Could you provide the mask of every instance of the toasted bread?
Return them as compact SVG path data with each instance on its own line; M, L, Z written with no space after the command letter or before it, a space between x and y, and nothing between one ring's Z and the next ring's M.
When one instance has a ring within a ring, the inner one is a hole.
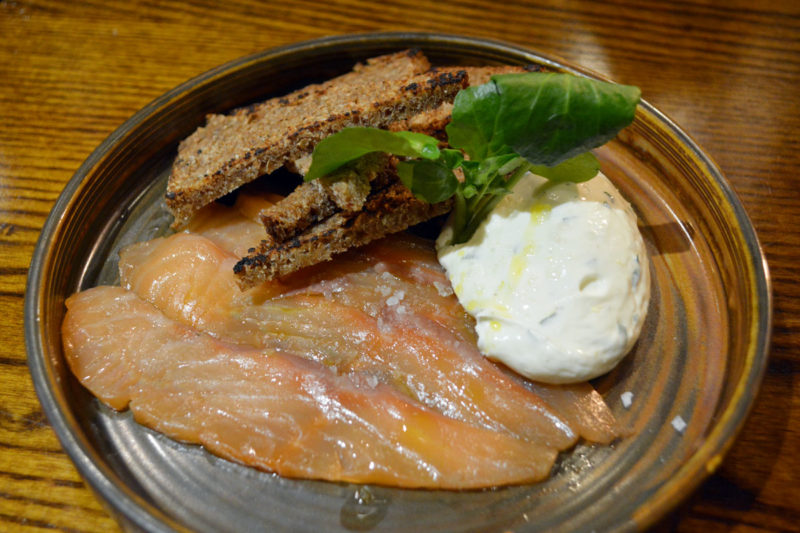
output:
M270 241L277 244L291 239L306 229L340 211L351 213L362 209L372 188L371 183L380 175L393 170L388 170L389 158L386 154L376 153L368 155L328 176L302 184L284 199L259 214Z
M261 282L281 277L308 266L327 261L336 255L448 212L452 206L452 200L431 204L418 199L403 184L396 180L396 171L390 161L379 178L372 180L378 186L367 198L361 210L352 212L339 211L279 244L266 240L235 265L234 270L243 289Z
M406 51L373 59L330 81L224 115L209 115L206 124L181 143L167 186L166 202L175 219L174 227L181 227L203 206L264 174L311 153L316 143L326 136L349 126L384 127L452 100L457 92L467 84L467 75L462 71L429 71L429 63L419 51Z
M419 51L407 51L371 59L341 77L223 115L209 115L207 125L181 143L167 189L167 204L175 217L175 227L183 224L203 205L280 166L305 174L311 161L311 152L319 140L348 126L360 125L425 133L446 141L445 126L449 124L454 96L463 86L485 84L493 74L524 72L524 66L430 68L427 60ZM428 204L418 199L399 182L395 158L382 154L370 154L330 176L301 185L285 198L259 214L265 226L265 239L236 265L235 271L242 287L286 275L304 267L331 259L335 255L447 212L452 202Z

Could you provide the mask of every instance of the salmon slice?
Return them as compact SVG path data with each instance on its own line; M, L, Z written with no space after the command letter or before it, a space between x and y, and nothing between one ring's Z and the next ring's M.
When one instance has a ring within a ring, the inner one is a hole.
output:
M267 237L266 231L260 219L260 212L270 206L278 202L282 197L274 193L249 191L238 194L234 205L229 207L216 203L210 204L198 211L187 226L186 231L192 233L203 235L223 249L231 252L237 257L242 257L248 254L250 249L258 246L261 241Z
M435 407L448 416L506 432L529 441L565 449L575 444L579 436L559 412L537 395L533 394L516 380L509 377L480 353L474 343L462 341L434 321L402 310L397 305L383 309L381 328L389 343L383 353L390 354L389 366L397 371L403 384L422 402Z
M297 277L287 283L269 282L243 293L235 290L236 280L229 267L236 259L199 235L177 234L156 242L136 244L121 253L121 283L170 317L226 341L284 353L298 354L336 369L338 373L365 372L400 389L404 393L447 416L542 445L565 449L577 442L578 434L545 401L506 375L476 350L471 322L453 294L441 294L435 287L404 280L388 272L413 272L413 265L395 267L369 254L369 249L340 257L323 273L311 273L304 288ZM424 269L435 270L439 265L423 263ZM380 246L392 248L392 236L389 243ZM426 252L428 262L436 259Z
M147 287L159 296L158 307L172 319L212 333L217 329L221 331L236 327L239 319L233 315L234 310L251 305L283 292L279 282L260 286L244 292L240 291L232 273L232 268L236 261L235 256L225 251L206 238L186 233L178 233L166 238L159 238L131 245L121 250L119 265L122 286L128 288L134 286L142 288Z
M566 385L552 385L535 382L528 382L528 387L556 409L560 416L587 441L604 444L608 444L621 435L616 419L601 395L588 382Z
M409 396L450 417L559 449L566 449L576 442L578 435L549 405L481 355L473 343L462 340L434 321L397 306L384 306L378 317L374 317L322 295L294 294L243 310L240 316L249 324L259 324L263 336L251 335L248 339L277 350L303 354L327 366L335 367L339 373L364 372L390 383Z
M352 250L338 260L308 267L273 284L280 287L279 291L304 290L316 285L322 287L343 275L362 270L367 266L374 266L379 273L386 272L405 281L415 282L414 287L421 295L420 302L432 301L427 295L434 291L447 295L452 293L449 282L437 261L435 252L428 241L400 232L391 238L375 241L360 250ZM229 207L214 203L205 207L190 221L186 232L206 237L220 248L239 258L250 248L255 246L266 236L259 216L261 212L281 199L278 195L264 192L244 191L238 194L235 206ZM428 306L432 314L438 314L442 317L458 315L453 309L456 305L462 313L453 325L467 325L461 332L475 338L470 316L460 307L455 299L440 300L436 304L451 303L444 309L437 309L432 303ZM368 289L349 303L374 308L377 301L367 298L373 294L374 278L365 279ZM391 277L384 277L387 282L383 284L385 290L392 290Z
M266 233L262 225L244 217L236 210L214 203L204 207L193 218L187 228L188 232L201 234L222 248L229 251L239 258L248 254L249 249L257 246L261 240L266 238Z
M394 302L411 310L414 314L424 316L447 328L463 340L475 343L474 321L454 296L448 279L439 264L430 242L404 233L399 233L372 243L359 250L346 254L332 262L330 267L318 272L312 271L304 278L293 278L286 287L285 295L304 294L320 294L343 305L358 309L371 316L376 316L390 303Z
M471 489L536 481L549 475L557 450L451 419L423 406L366 375L339 375L316 363L303 358L224 343L170 319L148 303L120 287L96 287L69 297L62 333L65 358L77 379L102 401L115 409L130 408L136 420L175 439L200 444L219 456L287 476L408 487Z

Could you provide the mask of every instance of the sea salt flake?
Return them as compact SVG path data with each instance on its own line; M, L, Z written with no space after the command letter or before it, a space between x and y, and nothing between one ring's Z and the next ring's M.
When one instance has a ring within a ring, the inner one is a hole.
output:
M381 295L385 297L389 295L390 294L392 290L389 286L383 285L379 285L377 290Z
M384 321L381 317L378 317L377 321L377 325L378 329L381 333L387 334L391 332L391 326Z
M439 295L443 297L447 297L453 294L452 287L448 284L442 283L434 280L433 284L437 291Z
M405 295L404 291L398 291L391 295L392 296L387 299L386 304L389 306L393 306L397 305L400 301L402 301Z
M682 417L678 414L671 422L672 426L677 432L682 434L686 428L687 424Z
M633 396L634 396L632 392L631 391L627 391L623 393L622 393L620 397L621 397L622 404L625 409L629 409L632 404Z

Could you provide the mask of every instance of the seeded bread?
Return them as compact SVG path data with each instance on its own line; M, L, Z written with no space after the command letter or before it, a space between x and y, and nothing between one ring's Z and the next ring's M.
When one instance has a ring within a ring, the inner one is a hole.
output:
M267 174L286 164L311 153L315 144L324 137L349 126L384 127L452 100L460 89L466 86L468 76L462 71L439 70L428 72L429 63L420 51L406 51L369 60L366 64L357 65L352 72L318 85L313 85L284 97L276 98L224 115L208 115L206 124L181 143L167 186L166 203L175 220L174 227L181 227L203 206L263 174Z

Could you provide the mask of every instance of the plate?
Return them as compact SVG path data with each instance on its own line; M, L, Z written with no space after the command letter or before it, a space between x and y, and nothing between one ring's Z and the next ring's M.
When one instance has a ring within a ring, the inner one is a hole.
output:
M78 290L116 281L116 254L121 246L168 232L169 219L162 200L167 176L178 142L203 123L206 113L223 112L347 72L358 60L411 47L420 47L435 65L541 64L555 70L596 77L589 71L504 43L447 35L395 33L334 37L270 50L223 65L170 91L134 115L95 150L65 187L44 227L31 263L25 306L25 331L30 369L42 405L63 446L82 475L124 527L143 530L442 531L632 530L651 526L718 467L747 414L757 392L767 357L771 319L771 292L766 263L753 228L740 203L715 164L679 127L645 101L640 104L633 124L597 153L605 171L635 208L652 258L653 296L644 331L632 354L612 373L594 381L628 434L611 446L580 445L560 457L549 480L542 483L478 491L430 491L287 479L219 459L198 447L178 443L134 423L128 414L107 410L73 379L62 356L60 332L65 297ZM628 408L620 398L625 391L634 395Z

